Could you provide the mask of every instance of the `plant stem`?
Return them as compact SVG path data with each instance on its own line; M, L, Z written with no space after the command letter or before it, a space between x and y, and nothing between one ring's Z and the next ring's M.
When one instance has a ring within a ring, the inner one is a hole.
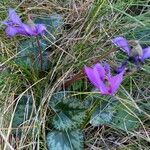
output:
M43 62L42 52L42 48L38 37L37 38L37 43L39 50L39 58L41 65L41 71L43 67L42 61Z

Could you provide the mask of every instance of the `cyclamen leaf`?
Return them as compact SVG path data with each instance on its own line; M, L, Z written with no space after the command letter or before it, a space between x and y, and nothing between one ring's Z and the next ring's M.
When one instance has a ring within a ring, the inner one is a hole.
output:
M117 109L117 113L115 115L113 119L112 124L115 128L117 128L121 129L125 131L129 131L133 130L139 126L139 124L140 124L138 119L133 115L129 112L128 113L127 107L126 109L123 105L119 104L121 105L118 105ZM134 112L134 109L131 110Z
M59 34L60 34L62 27L64 23L63 18L62 16L56 13L54 14L52 14L52 15L48 17L42 16L35 19L35 23L40 23L45 25L49 33L50 32L52 34L51 36L53 35L54 37L58 35ZM51 35L47 33L47 36L49 36Z
M67 132L58 131L55 131L48 133L47 137L47 141L48 149L51 150L82 150L83 148L83 135L81 131L77 130L73 131Z
M115 112L115 106L112 104L117 102L115 100L114 102L106 104L102 104L96 108L96 109L93 113L91 117L90 122L93 126L105 125L111 123L112 120Z
M105 112L101 113L98 109L97 110L93 115L91 118L90 122L93 126L97 126L105 124L105 125L111 122L113 114L110 112L111 113Z
M111 98L106 104L106 101L101 100L99 105L92 114L90 121L90 122L93 126L106 125L126 131L126 132L129 131L133 130L139 126L139 122L137 118L133 115L135 113L135 109L130 106L130 105L125 107L125 106L118 101L114 99ZM127 107L134 112L131 114L127 108Z
M67 90L67 92L63 91L64 92L59 92L55 94L54 95L51 99L50 102L50 106L56 113L56 114L53 119L53 124L56 129L61 130L66 130L76 128L83 123L85 116L86 118L85 108L84 104L78 99L75 98L71 96Z
M85 112L76 110L75 113L67 112L63 113L65 112L61 112L56 115L55 116L53 119L53 124L56 129L61 130L66 130L76 128L83 123L85 116L86 118Z
M51 98L50 102L50 106L57 111L57 108L60 103L65 100L66 100L70 93L71 95L71 92L69 91L59 91L61 92L54 93L52 97ZM59 109L58 110L59 112Z
M22 96L22 98L20 99L18 104L16 110L13 120L13 127L15 128L20 126L24 121L28 120L31 114L32 110L32 105L33 103L31 95L27 95L29 96Z
M61 111L59 114L55 115L55 117L53 119L53 124L55 128L61 130L61 129L65 130L66 128L70 128L73 124L72 120L69 118L71 117L69 117L63 113Z
M40 49L37 45L37 43L36 39L32 39L28 40L21 42L20 47L20 49L21 51L19 56L18 54L17 63L26 67L28 67L33 68L37 70L41 70L41 62L40 53ZM46 50L42 52L42 70L48 70L51 63L50 59L49 58L50 52L47 50ZM43 46L44 48L44 45ZM46 46L45 47L46 49Z
M28 96L22 96L21 99L20 99L16 109L15 114L13 120L12 127L14 128L18 128L18 130L19 128L19 134L21 134L22 130L21 129L20 130L19 127L21 127L25 122L27 126L28 125L31 123L27 121L32 117L32 114L33 116L32 109L33 101L31 95L26 95ZM15 130L12 132L16 133L16 130Z
M66 109L68 110L70 107L70 110L77 108L80 109L84 109L85 107L83 103L78 99L72 96L73 95L70 95L74 93L70 91L59 91L61 92L54 93L54 94L51 98L50 102L50 106L57 111L65 110Z

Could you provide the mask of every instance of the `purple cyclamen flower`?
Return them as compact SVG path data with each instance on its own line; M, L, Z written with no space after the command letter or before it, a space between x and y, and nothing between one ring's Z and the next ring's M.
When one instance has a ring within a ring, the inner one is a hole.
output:
M9 12L8 16L8 20L6 21L1 22L7 26L6 30L6 34L11 37L15 36L16 35L32 36L43 35L45 33L46 29L46 27L42 24L33 24L31 25L23 23L20 18L17 14L14 9L10 8L8 12Z
M95 64L92 68L90 67L85 67L85 72L88 78L91 82L101 93L101 94L110 95L114 95L117 91L120 85L123 80L123 76L125 72L125 70L124 70L120 73L114 76L112 76L110 71L110 67L107 63L104 67L99 63Z
M120 48L126 53L129 55L127 56L131 56L131 53L133 53L128 40L123 37L117 37L113 39L112 38L112 42ZM135 60L137 60L137 59L143 62L145 59L150 58L150 47L149 47L142 49L141 47L141 53L140 51L140 47L139 47L139 51L138 54L139 52L139 56L134 56ZM137 47L137 51L138 51L138 47ZM138 45L137 46L141 46L139 45ZM136 44L136 40L135 43Z

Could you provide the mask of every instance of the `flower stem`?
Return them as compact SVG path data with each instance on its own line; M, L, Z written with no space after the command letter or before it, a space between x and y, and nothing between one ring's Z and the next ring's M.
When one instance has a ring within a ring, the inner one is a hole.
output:
M41 71L43 67L42 61L43 62L42 52L42 48L38 37L37 38L37 43L39 50L39 58L41 66Z

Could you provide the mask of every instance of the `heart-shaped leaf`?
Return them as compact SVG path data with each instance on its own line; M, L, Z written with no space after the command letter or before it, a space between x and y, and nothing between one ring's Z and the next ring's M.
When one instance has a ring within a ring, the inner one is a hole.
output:
M120 129L126 131L133 130L139 126L139 121L135 115L135 109L129 105L129 107L126 103L126 107L120 102L117 100L113 98L112 98L107 101L105 101L101 100L98 105L92 113L91 117L90 122L93 126L106 125L112 126L112 127ZM130 111L128 109L132 110L132 112L128 112Z
M106 103L106 102L99 103L101 104L98 106L97 107L93 113L91 117L90 122L93 126L105 125L111 123L112 120L115 112L116 112L115 107L115 106L117 103L116 99L115 101L111 99L110 100L110 101Z
M66 92L62 91L64 92L59 92L55 94L54 95L51 99L50 102L50 107L54 110L56 114L53 119L53 124L56 129L61 130L66 130L74 128L76 128L83 123L85 116L86 118L85 108L84 104L78 99L74 97L70 96L72 95L68 93L70 92Z
M77 130L68 132L59 131L55 131L48 133L47 137L47 141L48 149L51 150L82 150L83 148L83 135L81 131Z
M139 121L135 115L133 114L134 112L135 114L134 108L129 107L132 111L133 113L130 112L129 111L126 107L121 104L119 104L116 109L116 113L111 124L116 128L117 128L121 129L125 131L129 131L133 130L138 127L140 122Z

